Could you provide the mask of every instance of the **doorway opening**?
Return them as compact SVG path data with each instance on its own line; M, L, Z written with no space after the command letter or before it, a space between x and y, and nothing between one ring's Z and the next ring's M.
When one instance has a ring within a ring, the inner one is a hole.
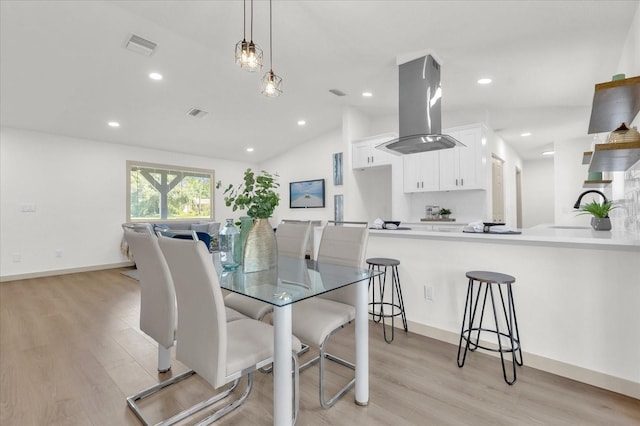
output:
M504 161L498 157L492 156L492 218L493 222L505 223L504 191Z

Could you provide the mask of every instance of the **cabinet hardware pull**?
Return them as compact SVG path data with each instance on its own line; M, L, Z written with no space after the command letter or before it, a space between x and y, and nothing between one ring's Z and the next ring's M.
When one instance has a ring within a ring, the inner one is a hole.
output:
M455 180L455 185L458 186L458 179Z
M462 177L461 179L461 186L465 185L464 184L464 181Z

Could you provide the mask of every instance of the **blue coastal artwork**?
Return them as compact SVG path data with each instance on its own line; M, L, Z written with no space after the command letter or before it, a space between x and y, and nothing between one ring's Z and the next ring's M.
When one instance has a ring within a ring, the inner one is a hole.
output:
M314 180L298 182L290 182L290 208L305 208L324 207L325 200L324 199L324 179L317 179L319 180Z

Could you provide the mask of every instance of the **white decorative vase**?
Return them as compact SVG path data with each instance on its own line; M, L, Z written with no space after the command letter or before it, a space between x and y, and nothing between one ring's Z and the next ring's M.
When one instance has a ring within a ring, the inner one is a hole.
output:
M612 229L611 222L609 217L603 218L598 218L594 216L591 220L591 224L594 229L594 230L603 231L607 231Z
M267 218L257 218L248 235L244 246L243 259L243 272L247 273L266 270L277 267L277 244L275 234Z

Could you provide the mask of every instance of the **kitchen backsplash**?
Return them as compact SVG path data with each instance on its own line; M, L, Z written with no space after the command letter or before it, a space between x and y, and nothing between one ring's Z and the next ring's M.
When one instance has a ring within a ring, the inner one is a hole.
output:
M624 200L620 201L620 208L614 210L611 214L612 226L623 229L635 235L640 235L640 161L628 169L624 175Z
M425 217L425 207L428 205L436 205L442 208L446 208L452 211L451 218L455 218L456 222L463 223L480 220L486 220L486 191L477 190L479 191L471 190L467 191L432 192L422 193L414 193L410 195L411 199L410 206L410 216L408 221L412 222L416 222Z

